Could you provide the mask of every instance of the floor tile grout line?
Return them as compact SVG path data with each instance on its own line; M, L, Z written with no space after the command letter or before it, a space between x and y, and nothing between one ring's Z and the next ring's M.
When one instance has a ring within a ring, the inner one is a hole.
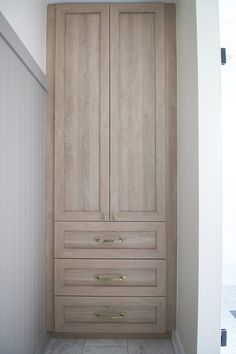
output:
M112 346L101 346L99 347L85 347L88 348L112 348L116 349L117 348L121 349L125 349L126 353L127 354L128 354L128 348L124 347L120 347L114 346L110 347ZM82 353L82 354L86 353L84 352L85 346ZM118 352L117 354L119 354Z
M84 350L86 342L86 339L84 339L84 343L82 351L82 354L84 354Z

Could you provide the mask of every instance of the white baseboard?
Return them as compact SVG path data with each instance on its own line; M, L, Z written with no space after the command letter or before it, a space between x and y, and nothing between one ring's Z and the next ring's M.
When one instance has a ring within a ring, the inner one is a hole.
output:
M172 337L171 341L173 349L175 354L185 354L180 338L178 334L178 332L174 331L172 333Z
M46 333L41 340L39 345L37 349L34 354L43 354L47 345L49 340L49 337Z

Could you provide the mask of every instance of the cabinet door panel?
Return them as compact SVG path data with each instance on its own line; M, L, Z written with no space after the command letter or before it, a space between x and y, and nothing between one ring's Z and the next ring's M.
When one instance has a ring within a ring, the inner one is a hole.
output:
M102 220L102 212L108 215L109 211L109 86L109 69L108 65L109 59L109 7L105 5L83 5L57 5L56 36L56 44L55 117L55 214L57 220Z
M163 221L165 217L165 141L164 68L164 37L163 4L120 4L111 6L111 121L111 211L116 221Z

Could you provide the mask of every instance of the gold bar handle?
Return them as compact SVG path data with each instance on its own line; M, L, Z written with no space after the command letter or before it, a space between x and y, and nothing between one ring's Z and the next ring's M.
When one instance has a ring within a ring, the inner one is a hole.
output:
M111 319L121 319L125 316L125 312L119 312L121 313L113 314L99 313L95 313L96 317L100 318Z
M122 237L118 239L101 239L99 238L95 239L96 242L101 243L121 243L127 240L125 239L127 238Z
M125 275L121 275L117 277L112 276L96 275L95 277L98 281L111 282L115 282L122 281L126 279L126 276Z

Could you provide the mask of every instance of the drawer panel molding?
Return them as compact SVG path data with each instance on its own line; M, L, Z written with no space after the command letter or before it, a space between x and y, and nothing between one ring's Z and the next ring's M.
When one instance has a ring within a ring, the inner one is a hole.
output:
M165 223L149 223L145 222L127 223L104 222L100 223L62 222L55 222L55 257L58 258L148 258L152 259L155 258L164 259L166 255L165 246Z
M56 295L76 295L99 296L150 296L165 296L166 261L162 260L77 260L57 259L55 262L55 291Z
M61 332L77 332L84 333L88 332L97 333L101 332L116 333L118 332L123 333L142 333L165 332L165 317L166 301L164 297L152 297L148 299L140 297L134 297L130 298L124 297L95 297L55 297L56 331Z

